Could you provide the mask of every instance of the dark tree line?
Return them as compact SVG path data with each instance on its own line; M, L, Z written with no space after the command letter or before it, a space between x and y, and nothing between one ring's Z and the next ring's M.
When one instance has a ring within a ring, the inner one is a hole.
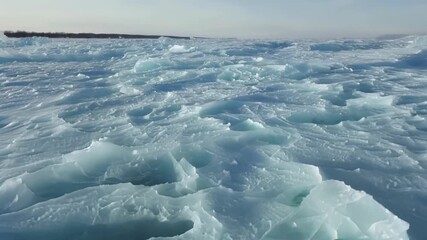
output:
M15 31L4 31L4 35L10 38L15 38L36 37L59 38L76 38L91 39L95 38L100 39L110 38L115 39L157 39L161 37L165 37L177 39L190 39L190 37L173 36L161 35L148 35L126 34L107 34L103 33L99 34L93 33L71 33L57 32L53 33L49 32L37 32Z

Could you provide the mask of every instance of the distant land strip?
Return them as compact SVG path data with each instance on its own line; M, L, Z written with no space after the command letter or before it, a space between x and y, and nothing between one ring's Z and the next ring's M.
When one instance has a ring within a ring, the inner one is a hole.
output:
M4 36L11 38L17 38L36 37L59 38L68 38L91 39L147 39L157 39L161 37L165 37L177 39L190 39L190 37L175 36L159 35L149 35L127 34L113 34L99 33L101 34L93 33L73 33L53 32L55 33L49 32L37 32L15 31L4 31Z

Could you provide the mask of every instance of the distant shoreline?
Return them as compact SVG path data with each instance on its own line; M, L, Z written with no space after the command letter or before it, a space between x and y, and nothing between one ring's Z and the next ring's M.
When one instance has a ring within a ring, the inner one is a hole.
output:
M48 32L37 32L15 31L4 31L4 35L9 38L17 38L36 37L59 38L64 38L87 39L157 39L163 37L178 39L186 39L188 40L192 38L188 37L177 36L159 35L148 35L128 34L124 34L90 33L78 33Z

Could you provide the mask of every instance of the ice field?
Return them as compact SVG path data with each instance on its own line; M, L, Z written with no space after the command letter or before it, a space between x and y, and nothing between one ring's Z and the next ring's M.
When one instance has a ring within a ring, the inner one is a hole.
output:
M85 40L32 38L8 39L0 34L0 240L195 239L331 240L336 239L427 239L427 36L411 36L395 39L271 41L267 40L203 39L179 40L164 38L156 40Z

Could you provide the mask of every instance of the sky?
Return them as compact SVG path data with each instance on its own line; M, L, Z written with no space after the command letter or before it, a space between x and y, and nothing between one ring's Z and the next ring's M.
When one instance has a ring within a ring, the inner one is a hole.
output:
M0 0L0 31L15 30L55 32L75 32L120 33L216 37L259 38L319 38L342 37L372 37L385 34L427 34L427 0Z

